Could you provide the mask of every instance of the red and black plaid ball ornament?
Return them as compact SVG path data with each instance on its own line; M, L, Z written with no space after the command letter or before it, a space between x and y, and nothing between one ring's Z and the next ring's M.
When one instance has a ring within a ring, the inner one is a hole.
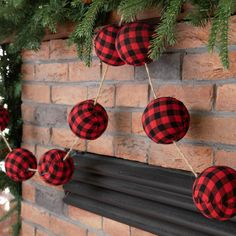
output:
M5 161L5 167L7 176L11 178L13 180L17 182L23 181L28 179L32 177L35 173L34 171L30 171L29 168L34 169L38 168L37 167L37 161L35 156L29 151L23 148L19 148L15 149L6 156Z
M234 169L224 166L212 166L203 171L197 178L194 183L193 188L193 199L194 203L197 208L204 216L222 221L228 220L229 219L236 215L236 172Z
M74 168L74 164L73 160L70 156L65 160L63 160L67 153L64 151L56 149L52 149L47 152L40 158L38 170L40 175L45 182L54 185L61 185L67 183L71 178L73 174Z
M120 29L121 28L117 25L108 25L101 29L98 33L95 39L94 43L95 47L95 51L98 57L105 63L109 65L116 66L120 66L125 64L120 58L116 50L115 44L115 40Z
M9 122L10 118L8 110L6 109L2 106L0 106L0 128L2 132L7 126Z
M130 65L139 66L141 66L151 61L148 57L148 53L150 42L153 32L154 29L152 25L145 23L137 22L133 22L135 23L130 23L123 26L120 30L117 36L115 44L118 53L120 58L125 62Z
M170 144L183 138L187 132L189 127L190 120L190 116L187 109L184 104L180 101L174 98L170 97L163 97L152 100L143 112L142 119L143 128L148 137L157 143L166 144Z
M68 122L71 129L74 134L83 139L92 140L93 140L101 136L104 131L106 130L108 123L108 117L107 113L103 107L98 103L97 102L94 106L94 100L86 100L80 103L79 103L73 107L68 117Z

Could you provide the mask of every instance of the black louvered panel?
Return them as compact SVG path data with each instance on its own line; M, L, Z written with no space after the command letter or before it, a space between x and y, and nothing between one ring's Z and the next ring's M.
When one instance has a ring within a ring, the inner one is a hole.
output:
M197 212L193 204L191 196L191 190L194 178L190 173L162 168L136 162L94 154L86 153L79 153L74 157L76 168L72 181L64 186L66 194L64 199L65 203L78 207L127 224L150 232L162 236L236 236L236 220L222 222L207 219Z

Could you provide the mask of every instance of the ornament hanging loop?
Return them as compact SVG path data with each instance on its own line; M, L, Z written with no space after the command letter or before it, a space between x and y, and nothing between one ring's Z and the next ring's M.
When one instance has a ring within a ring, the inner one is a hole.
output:
M151 88L153 95L156 100L157 96L154 89L153 83L151 78L149 69L147 65L147 63L145 63L145 67L149 81L149 84Z

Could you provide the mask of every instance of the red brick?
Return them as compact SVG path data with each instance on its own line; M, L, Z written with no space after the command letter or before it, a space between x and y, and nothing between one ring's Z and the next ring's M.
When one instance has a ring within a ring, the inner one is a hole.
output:
M36 154L39 159L45 152L46 152L50 150L50 148L48 147L43 146L39 145L37 145L36 148Z
M118 85L116 89L116 106L133 107L144 107L147 105L148 99L148 85L144 84L126 84L122 85Z
M236 152L234 151L217 150L215 156L215 165L219 165L228 166L232 168L236 169Z
M49 128L38 127L29 125L24 125L23 128L23 141L28 142L44 144L48 144L50 139L50 135Z
M236 118L233 117L203 116L196 115L191 117L190 129L185 137L188 139L192 139L200 141L211 142L221 143L228 144L236 144L235 134L236 126Z
M22 88L22 99L29 100L39 103L50 103L50 87L45 85L38 85L28 84L24 84Z
M77 103L87 99L87 87L69 86L56 86L52 87L52 102L56 104L61 104L74 105Z
M216 107L216 110L221 111L236 111L236 102L235 98L236 90L236 84L226 84L219 86L217 89Z
M50 64L37 64L36 67L36 72L35 79L39 81L57 81L55 82L63 81L63 82L68 80L68 64L58 63L52 63Z
M215 53L211 54L207 53L195 54L189 54L184 57L183 68L183 79L186 80L194 80L192 79L201 80L209 80L224 79L228 79L236 76L236 52L230 52L229 54L230 66L228 70L224 69L221 62L220 61L219 55Z
M50 231L51 231L55 234L59 236L86 236L86 231L85 229L78 226L67 221L60 219L57 217L51 215L50 218Z
M34 113L35 109L34 106L30 105L26 103L23 103L21 106L22 116L23 120L28 121L32 121L36 120L34 118Z
M71 129L61 128L53 128L52 130L52 134L51 143L54 145L59 146L65 148L69 148L72 146L76 139L78 140L78 144L74 147L74 149L84 151L85 149L85 141L78 138L69 130Z
M94 60L91 66L92 67L86 67L84 63L85 62L79 62L69 63L69 81L90 81L92 80L97 81L100 77L100 63L98 60Z
M49 213L45 210L42 208L37 207L34 205L24 202L22 202L22 206L21 213L22 218L33 223L38 224L45 228L49 229L50 225L49 222Z
M176 148L173 144L168 145L164 145L158 144L151 142L149 157L149 164L156 165L169 168L180 169L190 171L184 160L183 160L181 156L178 152ZM213 164L213 152L212 148L208 147L201 146L185 145L181 145L177 143L177 144L181 151L185 156L193 168L196 172L200 172L202 171Z
M23 60L45 60L49 59L49 42L45 42L41 43L41 46L39 50L38 51L28 50L23 50L22 54Z
M68 44L67 40L59 39L55 40L51 40L50 43L50 58L53 59L62 59L73 58L77 58L77 52L76 45L68 46Z
M120 157L126 159L142 162L147 162L147 154L149 147L149 143L147 140L147 138L137 137L138 138L132 137L128 137L124 136L126 137L117 137L115 140L115 156Z
M134 133L140 135L146 135L143 129L142 122L142 116L143 112L133 112L132 115L132 133Z
M22 78L24 80L34 80L35 72L35 65L33 64L23 64L21 68Z
M122 65L124 66L119 66L109 67L107 72L106 79L107 80L134 80L134 67L129 65ZM103 64L103 68L107 67L105 66L107 65Z
M105 135L103 133L103 135L98 138L99 139L88 141L87 146L87 151L90 152L100 154L113 156L113 136Z
M33 153L34 155L35 153L35 146L36 145L27 143L23 143L22 142L21 147L27 149Z
M21 234L19 235L24 236L34 236L35 234L35 228L31 225L23 221L21 225Z
M103 228L105 233L110 236L130 236L130 228L129 226L107 218L103 218Z
M212 107L213 87L212 85L203 85L199 86L191 85L173 85L169 84L169 85L158 86L158 88L156 92L157 96L158 97L165 96L169 96L174 97L178 99L183 102L188 109L199 110L211 110Z
M70 206L68 206L68 216L72 219L76 221L78 221L89 226L93 228L96 228L101 229L102 227L102 217L93 213L80 209L76 207Z
M112 132L125 132L130 133L131 131L131 113L129 112L108 112L108 115L109 119L107 131Z
M151 233L144 231L143 230L131 227L131 235L129 236L157 236L155 233L155 235Z
M32 185L28 183L24 182L23 181L22 188L22 196L24 200L27 200L33 202L35 201L35 187Z
M115 87L112 85L103 85L103 86L101 90L100 95L98 99L98 103L105 107L114 107L114 99ZM90 99L94 99L96 98L99 86L99 85L95 87L88 87L88 98Z
M49 236L49 234L44 231L40 230L41 229L36 229L36 236Z

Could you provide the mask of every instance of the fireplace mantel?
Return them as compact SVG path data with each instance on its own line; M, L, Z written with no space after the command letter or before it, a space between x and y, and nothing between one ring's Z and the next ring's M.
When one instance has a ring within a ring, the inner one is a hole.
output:
M194 179L191 173L170 169L147 165L142 163L88 153L77 153L74 157L76 167L72 181L64 186L65 194L64 202L71 205L87 210L92 212L153 233L161 236L236 236L236 220L221 222L207 219L195 210L191 196L191 190Z

